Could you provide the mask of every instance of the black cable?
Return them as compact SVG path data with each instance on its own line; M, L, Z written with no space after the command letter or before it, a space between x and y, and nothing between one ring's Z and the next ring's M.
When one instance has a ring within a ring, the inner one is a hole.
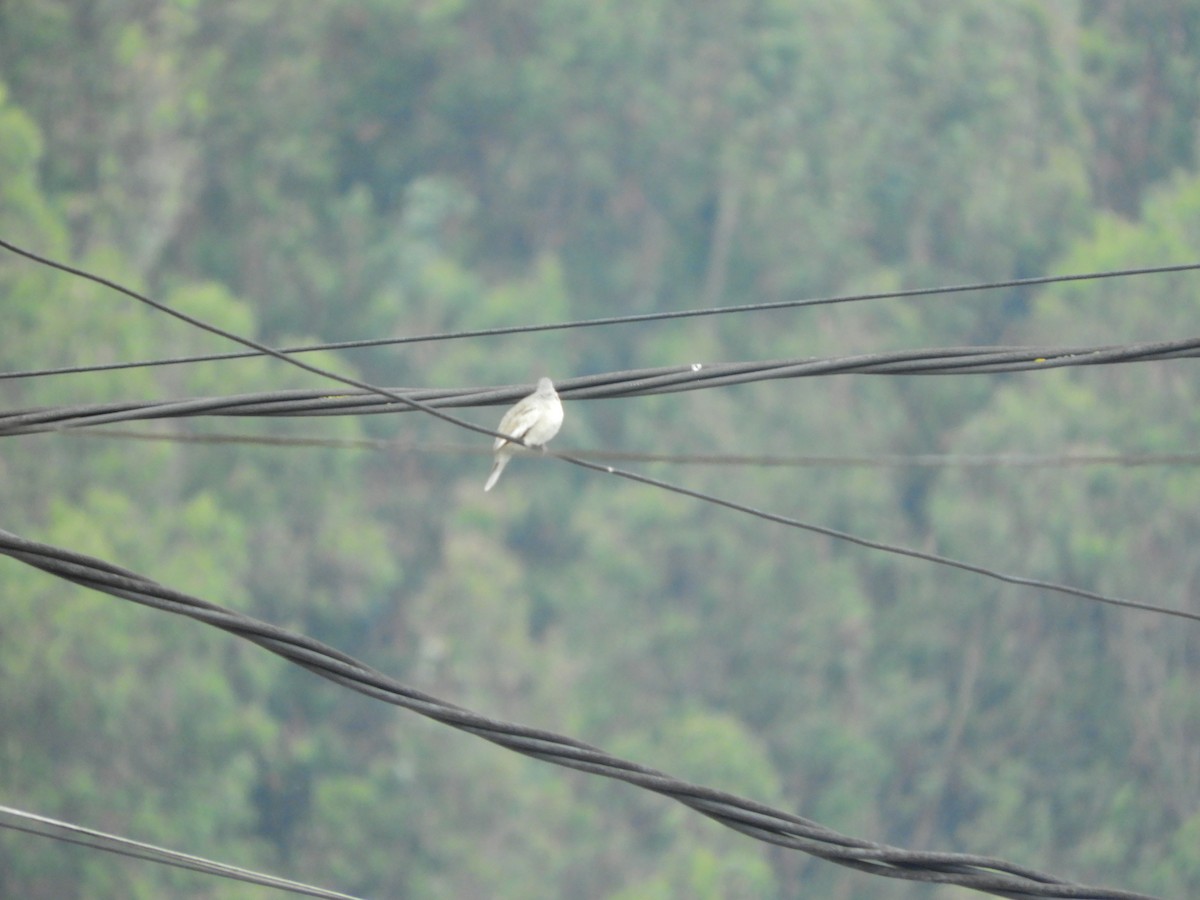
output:
M298 346L279 349L280 354L293 354L498 336L659 321L890 299L900 299L1081 281L1200 270L1200 263L1183 264L1053 276L1043 276L999 281L902 290L685 310L612 316L566 322L441 332L414 336L357 340ZM73 374L251 358L264 355L263 351L253 351L189 356L83 366L61 367L0 373L0 380L64 374ZM0 246L33 257L10 244L0 241Z
M806 358L689 365L636 369L556 380L556 388L564 400L612 399L696 390L768 380L851 374L924 376L954 374L996 374L1070 367L1161 361L1200 357L1200 338L1085 347L992 347L919 349L820 359ZM0 436L131 421L199 415L246 417L368 415L393 413L417 409L477 432L496 437L497 433L442 413L438 409L507 405L527 394L532 386L445 388L383 388L367 385L358 390L336 393L319 389L297 389L149 402L124 401L16 410L0 415ZM324 371L288 360L320 375ZM363 384L337 376L343 383Z
M767 511L646 476L558 453L548 452L547 454L583 467L700 500L769 521L865 547L965 571L1010 584L1041 589L1119 607L1144 611L1200 622L1200 613L1130 600L1044 580L1014 575L941 555L860 537L840 530L807 522Z
M623 782L663 795L751 837L879 876L915 881L951 884L1001 896L1027 898L1087 898L1091 900L1153 900L1146 895L1120 890L1084 886L999 859L972 854L913 851L843 835L818 823L735 795L676 779L664 773L611 755L601 749L556 733L492 719L414 689L325 644L166 587L136 573L91 557L37 542L0 530L0 553L66 580L150 607L196 619L250 641L344 687L409 710L529 757Z
M292 894L337 900L358 900L351 895L333 891L176 851L97 830L0 805L0 827L12 830L151 862L229 879L273 888Z

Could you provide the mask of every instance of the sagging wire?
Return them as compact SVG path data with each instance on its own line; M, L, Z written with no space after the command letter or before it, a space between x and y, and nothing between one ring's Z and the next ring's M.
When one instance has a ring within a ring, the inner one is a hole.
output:
M957 569L1010 584L1049 591L1118 607L1156 613L1200 622L1200 613L1131 600L1046 580L1016 575L939 554L922 551L896 544L864 538L847 532L764 510L714 495L566 453L547 451L541 455L562 460L577 466L692 498L768 521L875 550Z
M337 350L345 350L574 329L589 327L624 325L741 313L810 307L868 301L911 298L1002 289L1023 288L1073 282L1200 270L1200 263L1181 264L1035 277L937 287L866 293L695 309L634 314L571 321L430 333L421 335L334 342L281 348L279 353L292 354ZM253 358L265 355L263 351L222 353L92 365L49 368L0 373L0 380L154 367ZM0 245L20 254L24 252L1 240Z
M344 687L403 708L521 754L556 765L619 781L665 796L752 838L882 877L912 881L951 884L1003 897L1105 900L1154 900L1147 895L1116 889L1085 886L996 858L972 854L914 851L844 835L817 822L739 796L677 779L667 774L612 755L599 748L553 732L493 719L410 687L322 642L166 587L142 575L96 558L30 540L0 529L0 553L36 568L79 585L159 610L186 616L236 635Z
M52 839L110 853L233 880L272 888L292 894L335 900L360 900L352 895L337 892L190 854L183 853L99 830L0 805L0 828Z

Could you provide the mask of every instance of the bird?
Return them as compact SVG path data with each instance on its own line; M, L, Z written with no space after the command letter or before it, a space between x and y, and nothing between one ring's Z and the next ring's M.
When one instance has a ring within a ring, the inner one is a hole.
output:
M510 438L520 439L528 446L541 448L544 453L545 445L558 433L563 421L563 406L550 378L543 377L538 380L536 391L520 400L504 414L496 430ZM495 460L490 474L484 486L484 491L491 491L514 452L514 442L498 436L493 445Z

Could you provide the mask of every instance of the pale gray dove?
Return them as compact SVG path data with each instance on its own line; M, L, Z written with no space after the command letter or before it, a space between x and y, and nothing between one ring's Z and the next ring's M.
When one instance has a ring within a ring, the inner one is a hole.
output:
M506 412L499 424L497 431L510 437L523 440L527 445L544 449L544 445L556 435L563 423L563 406L550 378L542 377L538 382L536 391L520 400ZM495 462L483 490L489 491L495 484L513 454L515 445L510 441L497 437L493 445Z

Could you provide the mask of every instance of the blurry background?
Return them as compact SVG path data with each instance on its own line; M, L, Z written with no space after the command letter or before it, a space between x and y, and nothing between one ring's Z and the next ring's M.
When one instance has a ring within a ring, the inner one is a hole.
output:
M0 234L273 345L413 334L1197 260L1200 255L1200 0L802 0L497 0L0 0ZM410 448L384 451L137 441L78 433L9 438L0 447L2 527L113 561L183 590L324 639L421 689L490 714L569 733L672 773L780 806L857 836L911 847L998 855L1071 878L1176 897L1200 894L1200 637L1195 625L1014 587L856 548L547 460L516 460L492 495L481 492L490 459L436 448L490 442L419 414L275 422L193 419L136 428L147 433L396 437ZM543 765L339 689L212 629L106 598L0 560L0 801L163 844L373 897L960 897L965 891L898 885L753 842L655 796ZM795 455L1178 453L1197 449L1199 377L1190 361L1005 376L831 377L572 405L554 449ZM772 511L1080 587L1197 610L1200 472L1188 465L742 467L631 463L629 467ZM1200 281L1194 273L319 355L312 360L387 386L505 385L643 366L983 344L1078 345L1200 335ZM131 360L234 349L118 295L2 254L0 370ZM0 895L15 897L261 897L265 891L0 832ZM230 393L323 383L271 360L0 382L5 407ZM490 428L500 409L465 413Z

